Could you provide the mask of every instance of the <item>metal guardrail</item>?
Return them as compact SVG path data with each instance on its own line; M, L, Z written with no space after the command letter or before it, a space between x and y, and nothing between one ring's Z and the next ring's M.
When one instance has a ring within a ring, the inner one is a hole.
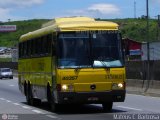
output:
M0 68L9 68L17 70L18 68L18 63L16 62L0 62Z

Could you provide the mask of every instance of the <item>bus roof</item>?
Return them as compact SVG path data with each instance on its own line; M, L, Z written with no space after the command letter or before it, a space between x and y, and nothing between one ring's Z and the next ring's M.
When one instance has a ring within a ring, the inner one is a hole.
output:
M115 22L101 21L95 21L95 19L87 17L67 17L69 18L65 17L67 18L57 18L52 21L49 22L43 25L42 24L42 28L38 30L31 32L28 33L21 36L20 41L24 41L30 39L31 39L45 35L49 34L56 31L63 31L61 32L70 31L84 31L101 30L118 30L118 24L114 23Z

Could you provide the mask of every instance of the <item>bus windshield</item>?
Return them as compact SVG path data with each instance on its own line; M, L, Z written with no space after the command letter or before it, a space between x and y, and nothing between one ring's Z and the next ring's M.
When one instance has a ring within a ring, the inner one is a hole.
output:
M118 33L98 33L94 32L96 33L63 33L59 34L58 45L58 67L61 68L84 68L95 67L93 68L100 67L122 67L123 65L123 60L121 46L121 39Z

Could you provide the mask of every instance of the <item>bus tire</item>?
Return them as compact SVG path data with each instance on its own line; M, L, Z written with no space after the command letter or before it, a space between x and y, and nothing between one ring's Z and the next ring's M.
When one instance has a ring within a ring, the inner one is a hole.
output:
M27 85L25 81L24 86L24 93L26 97L27 95Z
M34 99L32 93L31 85L29 83L27 86L26 98L28 106L29 105L34 105Z
M48 85L47 90L47 95L48 103L49 107L52 112L57 112L58 110L58 106L54 101L54 96L53 98L52 93L50 87Z
M111 112L113 106L113 102L106 102L108 103L103 103L102 105L104 113L105 112Z
M25 95L26 93L26 100L28 105L30 105L30 94L29 90L30 92L29 88L30 89L29 85L26 84L26 88L25 91L26 89Z
M51 107L51 111L54 112L58 112L58 104L55 103L53 98L50 105Z

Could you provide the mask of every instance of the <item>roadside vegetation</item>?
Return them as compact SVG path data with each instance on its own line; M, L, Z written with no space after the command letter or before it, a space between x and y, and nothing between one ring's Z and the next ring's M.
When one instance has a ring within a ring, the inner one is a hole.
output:
M123 37L127 37L136 41L145 42L146 42L146 35L147 31L146 26L147 22L146 19L138 18L140 19L119 19L111 20L119 24L120 25L120 29ZM160 27L158 27L158 23L157 20L153 19L150 19L149 24L149 40L150 42L157 41L158 39L158 29L160 33Z
M0 58L0 62L11 62L12 60L12 58Z
M4 33L0 33L0 47L3 46L9 47L16 46L18 42L20 36L24 34L38 29L42 27L40 26L44 23L48 22L50 20L46 20L40 19L38 20L36 19L32 20L18 21L16 21L12 22L0 23L0 25L17 25L17 31L15 32Z
M12 22L0 23L0 24L11 25L17 25L17 30L16 32L4 33L0 33L0 46L12 47L13 46L17 45L19 38L21 35L35 30L41 28L41 25L44 23L48 22L50 20L38 19L33 19L35 20L16 21ZM109 20L117 23L120 25L120 29L122 33L123 38L126 37L130 38L137 41L146 41L146 20L142 18L138 19L113 19ZM149 23L150 27L150 41L157 41L158 29L157 24L157 20L151 19ZM100 20L102 19L97 19ZM107 20L109 19L104 19Z

